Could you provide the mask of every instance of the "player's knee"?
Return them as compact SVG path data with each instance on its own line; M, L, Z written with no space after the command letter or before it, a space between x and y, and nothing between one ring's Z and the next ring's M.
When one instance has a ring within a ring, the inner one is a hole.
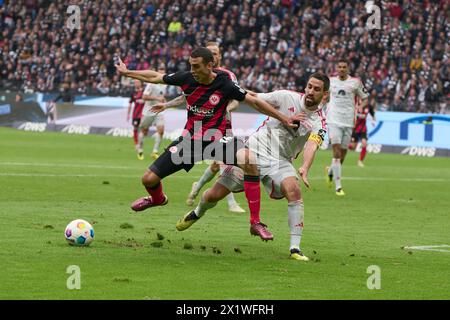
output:
M222 199L227 195L225 194L224 196L224 192L219 192L221 191L216 188L212 187L213 188L208 189L204 192L202 198L203 196L204 201L209 202L211 203L220 201Z
M153 172L151 170L147 170L142 177L142 184L147 187L151 187L155 186L159 183L161 179Z
M220 165L216 163L212 163L214 164L211 164L210 169L213 173L217 173L220 169Z
M285 190L284 189L284 194L288 202L299 201L301 201L301 192L299 187L297 184L291 186Z

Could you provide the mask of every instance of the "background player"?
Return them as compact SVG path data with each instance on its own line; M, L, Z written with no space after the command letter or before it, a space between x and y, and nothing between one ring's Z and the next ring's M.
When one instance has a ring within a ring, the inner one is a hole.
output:
M138 140L138 144L140 159L144 159L143 144L144 139L148 133L149 128L154 124L156 127L156 131L154 135L155 141L151 155L154 160L159 157L159 147L164 134L164 117L163 113L156 113L151 110L151 107L157 103L165 103L165 97L166 85L160 84L148 83L145 88L143 98L145 101L145 106L143 110ZM157 72L165 73L165 66L160 66Z
M154 206L167 205L168 197L163 193L161 180L170 175L182 169L189 171L197 161L208 159L221 161L228 164L239 165L245 172L244 185L250 211L250 233L259 235L263 240L270 240L274 237L267 230L265 225L260 222L260 188L259 173L251 152L243 146L241 141L235 138L226 137L226 108L230 100L244 101L257 110L279 120L287 127L295 127L293 120L275 109L268 103L260 99L247 95L247 92L231 81L226 73L213 69L214 59L211 51L203 46L192 51L189 61L191 67L191 71L178 72L167 75L151 70L136 71L127 69L126 65L120 60L116 67L122 75L152 83L163 83L180 86L185 94L187 102L187 121L183 135L172 143L160 157L151 165L142 178L142 182L150 196L138 199L131 206L134 211L141 211ZM179 163L173 159L179 157L184 157L186 152L190 158L189 162L183 161ZM215 155L206 153L206 149L216 150ZM200 144L201 150L195 147Z
M375 126L376 119L375 118L375 113L373 108L369 106L363 108L358 105L357 110L356 116L355 125L352 136L352 140L349 146L349 150L355 150L357 142L361 141L361 150L359 158L357 165L361 167L365 167L363 162L365 158L367 150L366 151L368 138L367 135L367 126L366 122L368 114L372 115L371 116L371 121L373 126Z
M349 76L349 63L344 59L339 59L337 66L338 76L330 77L330 100L327 107L327 118L328 132L332 147L333 156L331 166L326 168L326 176L327 182L330 188L334 177L336 195L340 196L344 196L345 194L342 188L341 180L342 176L342 167L347 151L347 147L350 142L355 119L355 105L356 97L361 98L361 107L365 108L368 101L368 95L360 79Z
M278 110L286 115L300 114L302 119L299 129L294 131L283 126L275 119L268 119L261 128L249 137L249 149L256 155L262 181L271 198L276 199L281 199L285 197L288 203L288 222L290 229L290 257L297 260L306 261L310 260L301 252L300 245L303 230L304 208L295 168L291 163L303 149L303 162L298 171L305 185L309 188L308 173L316 152L323 141L326 131L326 122L320 105L324 95L328 94L330 79L322 73L315 73L310 76L304 95L288 90L282 90L256 95L260 98L279 108ZM228 166L211 189L205 191L196 209L186 214L177 224L177 230L182 231L188 228L200 218L208 209L212 208L229 193L243 191L243 173L239 168Z
M143 99L143 88L141 80L134 80L134 91L131 96L128 107L127 112L127 121L130 121L130 114L132 109L132 113L133 137L135 148L139 159L143 159L139 152L138 137L139 128L140 124L145 101Z

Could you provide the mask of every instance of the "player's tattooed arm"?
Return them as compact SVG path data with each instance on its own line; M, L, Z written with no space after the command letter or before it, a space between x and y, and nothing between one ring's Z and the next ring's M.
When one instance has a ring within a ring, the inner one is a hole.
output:
M154 105L149 109L153 112L159 113L167 109L172 107L176 107L184 104L185 102L185 97L182 95L169 101L164 103L158 103Z

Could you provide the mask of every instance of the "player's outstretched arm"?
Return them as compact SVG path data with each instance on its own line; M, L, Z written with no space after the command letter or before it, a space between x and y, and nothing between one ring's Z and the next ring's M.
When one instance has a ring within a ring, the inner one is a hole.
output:
M158 103L154 105L150 108L151 111L157 113L161 112L167 109L172 107L176 107L181 105L185 103L185 97L182 95L169 101L164 103Z
M260 112L276 119L283 123L286 127L291 128L297 128L297 124L294 124L291 118L288 117L275 109L275 108L265 101L261 99L248 94L247 94L244 101L249 105Z
M126 66L120 58L119 57L119 62L115 66L119 73L124 76L150 83L164 83L163 78L164 74L158 72L153 70L128 70Z
M319 147L319 145L315 140L311 139L306 142L303 153L303 160L302 165L298 170L299 174L303 181L306 187L309 188L310 184L308 180L308 172L313 162L315 155L316 152Z

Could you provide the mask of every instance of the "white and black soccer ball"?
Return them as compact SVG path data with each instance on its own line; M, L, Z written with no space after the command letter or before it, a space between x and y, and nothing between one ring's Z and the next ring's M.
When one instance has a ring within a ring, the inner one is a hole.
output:
M93 241L94 237L94 230L91 224L86 221L81 219L77 219L70 222L67 226L65 230L65 237L67 241L70 245L81 246L87 246Z

